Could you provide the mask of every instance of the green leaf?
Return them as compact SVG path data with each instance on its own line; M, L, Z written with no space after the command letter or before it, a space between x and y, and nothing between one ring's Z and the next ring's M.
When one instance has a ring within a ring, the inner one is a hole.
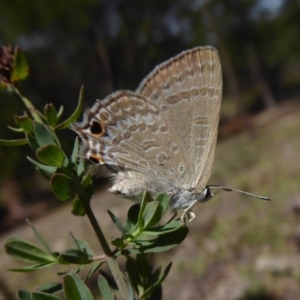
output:
M19 133L24 133L24 130L21 128L16 128L9 125L7 126L11 131Z
M102 269L99 272L99 274L103 276L105 278L112 290L118 290L118 287L114 276L106 272ZM128 276L125 276L128 274L124 274L120 273L120 274L125 280L128 279ZM116 260L115 261L116 263Z
M26 158L39 169L44 171L50 174L54 174L57 170L57 167L43 165L29 157Z
M128 285L128 289L129 295L128 296L128 300L135 300L135 296L134 291L131 285L129 283Z
M64 110L64 107L61 105L57 113L57 119L59 120L61 117Z
M93 185L93 183L92 178L90 173L87 173L82 179L82 186L86 187L90 187L88 186Z
M122 234L124 236L125 236L129 233L127 231L122 224L118 219L112 212L108 210L109 211L107 211L113 222Z
M139 271L136 260L129 258L126 262L126 270L129 276L130 280L132 286L138 294L144 293L143 292L143 286L140 275L139 276Z
M39 284L39 288L38 286L39 291L50 294L58 293L58 292L62 291L62 284L60 283L45 283L40 285Z
M32 299L35 300L62 300L64 299L57 296L41 292L33 292L32 295Z
M71 162L74 164L76 164L78 156L79 148L79 140L77 136L75 139L75 140L73 149L71 157Z
M90 196L91 198L91 196L94 192L94 186L92 178L90 173L87 174L87 175L82 178L82 188L83 186L85 190L85 194Z
M188 233L188 229L189 228L184 225L183 226L179 228L175 231L169 232L165 234L159 235L157 239L155 239L154 244L151 246L153 247L150 252L159 252L166 251L174 247L182 242L186 237Z
M60 148L55 145L47 145L37 149L36 154L37 158L43 163L48 166L54 166L61 167L67 158L65 154Z
M144 227L144 220L143 216L147 203L151 201L152 199L150 193L146 190L144 193L140 206L140 209L138 217L138 227L140 231L142 231Z
M148 299L151 294L152 296L153 291L159 286L161 285L161 284L167 276L172 266L172 262L168 264L168 265L164 271L163 275L161 276L157 282L147 289L141 297L141 299Z
M126 244L125 244L123 239L119 238L113 238L111 242L111 244L118 248L122 249L126 247Z
M87 264L93 261L92 257L88 255L85 251L83 251L76 249L71 249L64 251L61 255L64 261L68 262L69 263L82 265L80 264Z
M92 257L94 256L94 252L90 246L87 242L81 239L75 239L75 242L77 246L80 250L86 252L88 256Z
M0 146L7 146L12 147L26 145L28 143L27 139L23 139L11 140L6 140L0 139Z
M70 265L71 263L65 260L64 259L61 255L60 257L60 253L58 253L59 255L57 259L58 259L59 264L64 265ZM68 273L67 271L63 272L58 272L57 274L60 276L64 275Z
M101 262L97 262L93 263L92 267L89 272L84 279L84 281L92 276L104 263L102 260Z
M18 128L14 128L10 126L8 126L11 130L19 132L23 132L30 133L33 131L33 122L31 118L30 119L26 113L23 113L25 114L21 116L15 115L14 116L14 120Z
M158 201L162 207L163 208L162 213L162 217L166 213L169 207L170 199L168 195L164 193L160 193L162 194L158 194L154 199L154 201Z
M55 108L51 102L50 104L46 104L44 108L44 114L48 124L52 127L55 127L57 123L58 119L57 114L57 112Z
M19 116L15 114L13 117L14 117L15 124L16 124L19 129L20 129L21 125L20 124L20 116Z
M14 83L18 81L23 80L28 76L29 72L29 67L26 58L25 54L21 50L19 47L15 47L14 56L14 63L12 72L11 81Z
M77 269L73 270L74 273L79 274L85 266L86 265L80 265ZM64 276L70 273L68 272L59 272L56 274L60 276ZM63 259L60 260L63 261Z
M66 201L68 199L75 197L76 194L78 189L78 183L76 182L70 177L66 175L61 173L57 173L52 176L51 181L51 187L53 192L58 199L62 201Z
M81 201L80 198L76 196L73 200L72 205L72 213L76 216L84 216L86 213L84 206L83 206Z
M85 163L84 159L80 158L79 159L79 163L77 168L77 172L78 176L80 176L84 173L85 169Z
M42 122L43 117L39 111L35 109L34 105L32 104L30 100L22 95L18 89L14 86L13 91L19 96L23 103L30 113L34 120L39 121L37 122Z
M166 224L162 226L153 227L148 229L144 230L143 233L149 235L158 235L167 233L175 231L183 225L182 221L177 220Z
M138 218L140 210L140 204L133 204L128 211L127 216L127 221L125 226L126 230L130 233L132 233L136 231L137 227Z
M103 299L106 300L113 300L115 299L113 294L110 288L108 283L105 278L101 275L99 275L98 278L98 286L101 293Z
M156 239L148 240L134 240L130 243L135 244L136 248L128 249L128 248L120 250L117 254L120 255L120 254L125 255L133 254L152 253L167 251L171 249L183 241L186 237L188 233L188 227L183 225L175 231L160 235Z
M37 142L36 138L31 134L25 134L29 145L33 151L35 151L40 147L38 143Z
M151 260L152 256L151 254L140 254L136 256L136 263L138 268L138 272L142 278L142 282L143 280L147 281L149 280L149 276L151 276L153 275L152 270Z
M58 263L57 262L57 261L54 262L44 263L32 265L20 268L13 268L8 270L8 271L17 272L22 272L24 273L31 272L46 268L51 266Z
M83 107L84 89L84 87L82 86L80 91L79 100L77 106L75 110L69 118L55 127L56 130L61 130L67 128L73 123L75 122L80 115L82 111Z
M20 300L32 300L31 293L28 291L22 290L18 290L17 293L17 299Z
M94 299L90 291L87 287L78 276L78 275L73 272L71 272L64 276L63 282L64 292L66 299L67 300L92 300Z
M34 233L37 238L43 246L46 252L52 256L53 254L49 246L38 231L32 223L28 220L26 220L27 224L30 226Z
M43 263L47 263L56 262L56 259L51 255L50 255L35 245L28 242L29 241L22 240L18 238L9 238L5 243L5 249L6 253L15 258L21 259L21 260L30 262Z
M148 274L144 275L144 278L147 279L147 285L148 287L153 285L159 278L161 271L161 266L160 266L154 271L152 271L149 275L149 271Z
M36 138L37 142L40 147L45 146L50 144L53 145L60 147L60 143L55 133L51 127L47 125L40 122L34 121L33 122L33 131Z
M147 204L146 208L143 215L144 222L144 226L143 231L150 227L154 226L155 225L161 220L163 208L161 206L159 202L154 202L154 201L152 202Z
M25 133L32 133L33 129L33 123L32 119L27 116L28 115L24 115L22 116L15 116L15 120L18 120L18 126L22 128Z

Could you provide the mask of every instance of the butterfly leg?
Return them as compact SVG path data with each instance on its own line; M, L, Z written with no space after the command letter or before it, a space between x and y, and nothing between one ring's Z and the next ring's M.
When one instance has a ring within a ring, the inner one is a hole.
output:
M198 201L196 200L194 200L185 210L184 208L183 214L182 214L180 219L182 220L180 221L184 221L184 218L187 213L188 216L188 222L190 222L194 220L195 219L195 215L192 210L192 208L196 205Z

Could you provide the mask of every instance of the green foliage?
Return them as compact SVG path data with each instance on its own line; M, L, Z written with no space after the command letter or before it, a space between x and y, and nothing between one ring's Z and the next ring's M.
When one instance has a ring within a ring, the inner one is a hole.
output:
M82 300L80 299L92 300L94 299L90 291L78 276L76 273L71 272L64 276L63 281L64 295L65 293L66 300Z
M39 263L51 263L56 261L55 257L52 256L36 246L26 241L16 238L11 238L6 241L5 245L5 249L8 254L13 257L24 260L25 261Z
M25 55L22 50L18 47L15 48L14 57L15 57L12 72L11 80L13 83L22 80L26 79L29 73L29 67Z
M16 93L28 110L23 115L14 117L16 128L9 129L24 135L22 139L11 141L0 140L0 146L19 146L27 143L35 155L35 158L28 157L28 161L49 181L54 195L62 202L69 200L73 201L72 211L74 215L79 216L87 215L104 252L97 256L87 241L73 237L74 247L58 252L53 251L35 227L28 223L42 247L16 237L8 239L5 244L6 254L30 264L22 267L9 269L14 272L31 272L57 265L65 267L71 265L76 266L76 270L68 272L64 271L58 273L62 278L62 283L50 283L40 286L38 291L31 292L22 290L18 291L18 299L27 300L52 300L63 299L56 295L60 291L66 299L94 299L91 292L84 282L98 271L104 263L108 264L122 299L148 299L161 285L170 271L171 263L162 272L160 267L154 270L151 265L151 259L154 253L170 250L184 240L188 233L188 229L185 223L179 220L162 221L167 212L169 205L169 197L165 194L160 194L153 198L146 190L141 199L141 203L132 205L127 214L127 220L124 225L110 210L108 213L113 223L121 234L111 241L111 247L107 242L90 206L90 201L94 191L92 178L83 160L78 157L79 149L79 143L76 137L71 153L63 150L59 138L56 134L57 130L68 128L77 118L82 111L83 101L83 87L81 90L77 107L70 117L58 124L62 113L62 107L57 111L53 104L47 104L44 108L44 113L37 111L29 100L21 95L13 81L6 87ZM15 82L25 78L28 69L23 55L18 48L13 73ZM104 300L116 299L105 277L98 276L98 286ZM126 276L120 272L117 262L119 256L126 256ZM86 276L82 280L78 275L84 267L89 268Z
M113 293L112 293L108 283L104 277L100 275L98 278L98 286L100 291L103 298L107 300L114 300L114 298Z
M36 150L36 155L39 160L44 164L46 165L53 166L62 167L65 160L67 162L67 158L63 151L58 147L54 145L48 145L50 144L47 145Z
M32 299L35 300L61 300L63 299L54 295L49 294L40 292L35 292L33 293L32 294Z
M126 263L126 269L129 275L132 287L136 288L135 292L140 295L140 299L146 299L152 294L155 289L159 287L168 274L171 268L172 262L167 266L162 275L161 274L161 267L153 271L152 267L149 263L149 259L147 255L141 254L137 256L136 260L132 259L128 259Z
M44 115L46 119L48 124L52 127L54 128L56 126L60 116L58 114L55 107L54 107L52 103L50 104L46 104L44 108Z
M135 213L139 215L137 221L133 220L131 210L128 211L127 222L124 227L119 220L110 211L109 213L114 223L121 233L123 237L113 239L112 244L121 249L116 253L117 255L126 254L138 254L160 252L167 251L183 241L188 233L188 229L183 222L177 220L169 222L161 226L155 226L162 218L167 211L162 208L169 204L169 198L164 194L159 195L153 200L149 194L149 193L145 192L139 210L135 210ZM143 238L146 236L156 236L153 238Z

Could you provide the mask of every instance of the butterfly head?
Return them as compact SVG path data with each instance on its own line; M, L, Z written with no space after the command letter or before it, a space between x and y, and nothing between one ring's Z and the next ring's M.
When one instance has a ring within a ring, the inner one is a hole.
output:
M185 209L198 203L203 203L208 201L217 193L211 193L209 186L206 186L201 193L197 193L194 188L186 189L179 189L172 195L170 205L172 208L179 209Z

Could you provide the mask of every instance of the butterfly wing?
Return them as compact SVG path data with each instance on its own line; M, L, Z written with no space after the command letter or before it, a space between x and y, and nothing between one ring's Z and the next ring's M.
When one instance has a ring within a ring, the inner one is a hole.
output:
M185 51L156 67L141 83L136 92L140 93L158 105L162 114L176 133L180 141L181 147L184 151L183 156L189 157L191 162L190 176L182 177L180 183L180 187L185 185L197 188L196 191L201 192L206 185L210 175L214 158L219 118L222 92L222 77L221 66L217 51L212 47L199 47Z
M167 191L171 187L177 186L177 179L188 174L189 169L185 157L182 156L183 150L180 146L180 142L173 128L169 126L168 120L165 120L157 106L140 94L128 91L119 91L110 95L101 101L97 101L93 107L85 112L83 122L74 125L74 130L80 135L83 142L82 151L84 156L108 167L114 172L123 178L122 181L129 179L136 188L130 188L134 191L138 186L143 189L147 188L156 191ZM129 184L127 180L122 191Z

